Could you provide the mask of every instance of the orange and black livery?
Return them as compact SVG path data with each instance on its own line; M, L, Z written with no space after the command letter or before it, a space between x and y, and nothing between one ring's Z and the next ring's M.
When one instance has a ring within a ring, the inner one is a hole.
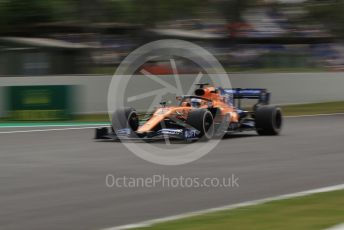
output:
M163 101L158 108L146 118L142 118L133 108L127 108L119 109L113 114L110 128L98 128L96 131L96 139L133 140L139 140L176 139L189 141L202 140L208 140L215 137L219 138L227 134L246 131L255 131L260 135L278 135L282 127L282 113L280 108L269 105L270 97L270 93L265 89L244 89L240 88L224 89L220 87L214 87L204 83L198 84L198 86L193 95L186 95L175 97L179 103L177 106L167 106ZM257 100L249 111L242 108L241 104L242 99L253 99Z

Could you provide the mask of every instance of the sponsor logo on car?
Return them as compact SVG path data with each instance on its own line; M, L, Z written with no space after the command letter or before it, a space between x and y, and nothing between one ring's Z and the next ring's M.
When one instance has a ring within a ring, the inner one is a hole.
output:
M158 131L158 134L169 135L180 135L184 132L183 131L182 129L162 129Z
M185 138L194 138L198 136L200 132L198 130L192 129L186 129L184 134Z
M131 133L131 129L127 128L123 128L125 129L120 129L116 130L116 134L120 136L130 135Z

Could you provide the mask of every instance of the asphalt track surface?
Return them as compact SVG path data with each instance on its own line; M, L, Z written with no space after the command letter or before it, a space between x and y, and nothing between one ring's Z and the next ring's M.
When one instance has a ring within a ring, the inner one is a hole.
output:
M344 183L344 115L312 117L286 118L282 136L272 137L260 137L252 133L226 138L209 154L195 162L180 166L161 166L144 161L128 151L122 144L110 142L97 142L92 140L93 130L89 129L38 132L8 133L12 131L35 129L33 128L0 128L0 229L12 230L17 229L33 230L48 229L71 229L76 230L99 229L193 211L306 190ZM156 174L168 177L228 177L234 174L239 178L239 187L227 188L168 188L159 186L152 188L108 188L105 184L106 174L131 177L148 177Z

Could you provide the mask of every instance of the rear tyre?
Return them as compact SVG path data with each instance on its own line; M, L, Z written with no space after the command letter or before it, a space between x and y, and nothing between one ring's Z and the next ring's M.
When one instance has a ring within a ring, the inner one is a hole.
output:
M256 130L259 135L276 135L280 134L282 127L283 121L282 112L280 108L273 106L260 106L262 107L258 107L255 113L255 124Z
M198 136L200 140L207 141L213 137L214 135L214 124L213 117L212 113L208 110L204 109L196 109L198 110L193 110L189 112L188 117L186 121L186 123L201 132Z
M133 108L126 108L124 109L120 109L114 112L112 118L112 125L113 131L115 131L119 129L123 129L128 128L132 130L133 131L137 131L137 130L139 126L139 121L138 116L136 112Z

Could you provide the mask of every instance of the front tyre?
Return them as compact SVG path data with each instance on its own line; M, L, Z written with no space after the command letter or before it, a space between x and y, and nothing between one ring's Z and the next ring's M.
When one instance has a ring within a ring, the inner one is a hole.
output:
M273 106L260 106L262 107L258 107L255 113L255 124L256 130L259 135L279 135L281 131L283 122L283 118L281 109L277 107Z
M128 128L132 130L132 131L136 131L138 129L139 125L139 121L138 116L136 112L133 108L124 108L126 109L121 109L117 110L113 113L112 120L112 127L114 131L121 129L125 129Z
M198 110L193 110L189 112L186 122L186 123L199 131L200 133L198 136L200 139L206 141L210 139L214 136L214 124L213 117L212 113L208 110L204 109L196 109Z

